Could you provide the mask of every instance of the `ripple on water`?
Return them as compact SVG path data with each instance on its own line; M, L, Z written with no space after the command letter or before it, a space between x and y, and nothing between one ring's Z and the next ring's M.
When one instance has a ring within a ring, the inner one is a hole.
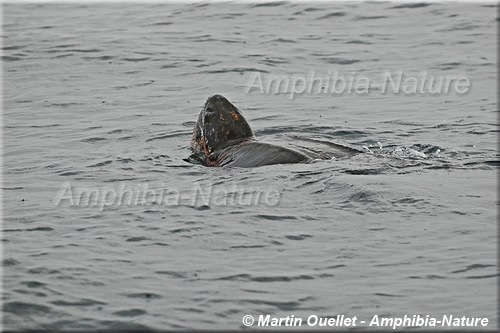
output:
M100 305L104 305L108 304L105 302L99 301L92 299L85 298L75 301L59 300L51 301L50 303L54 305L67 307L65 306L75 306L82 307Z
M148 313L145 310L141 309L137 309L133 308L133 309L122 310L114 312L113 311L113 315L116 315L122 317L133 317L143 315Z
M300 234L298 235L285 235L285 239L286 238L290 240L296 240L298 241L303 240L314 236L305 234Z
M348 15L344 12L338 11L340 12L335 12L329 13L323 16L319 17L319 19L326 19L334 17L342 17Z
M251 7L255 8L262 7L274 7L281 6L289 4L289 2L287 1L273 1L275 2L270 1L272 2L268 2L258 3L251 6Z
M401 9L405 8L409 9L413 9L427 7L433 4L429 3L426 3L422 2L423 3L406 3L391 7L389 8L392 9Z
M150 299L160 299L164 297L158 294L147 292L143 292L141 293L133 293L125 294L125 296L131 298Z
M463 273L473 270L481 269L491 267L496 267L496 265L486 264L473 264L468 266L463 269L458 270L451 272L452 274Z
M100 142L108 140L107 138L101 137L89 137L91 138L86 138L81 140L82 142L91 143L100 143Z
M286 215L280 215L260 214L256 214L258 215L254 215L255 219L258 220L268 220L272 221L291 220L296 220L297 218L296 216Z
M3 313L11 313L22 317L34 315L46 315L52 312L52 308L48 306L34 303L16 301L8 302L3 304Z

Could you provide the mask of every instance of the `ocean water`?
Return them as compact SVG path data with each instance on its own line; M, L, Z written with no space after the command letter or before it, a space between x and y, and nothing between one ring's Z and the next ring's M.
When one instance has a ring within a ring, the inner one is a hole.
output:
M2 10L3 119L2 186L2 281L3 327L9 330L109 330L244 329L243 316L304 317L356 316L368 324L373 316L392 318L417 315L439 318L446 315L487 318L490 331L498 327L497 202L498 149L497 58L498 5L494 3L412 3L388 2L320 3L316 2L226 3L121 3L103 4L4 4ZM222 94L240 108L259 140L287 144L297 137L344 143L364 152L353 157L255 168L209 168L187 162L191 132L205 99L213 93ZM301 93L248 91L253 78L319 76L367 77L376 82L383 73L401 71L410 78L425 73L430 77L466 77L471 85L466 93L383 92L380 86L371 86L367 93L315 91ZM97 191L92 200L76 202L77 191Z

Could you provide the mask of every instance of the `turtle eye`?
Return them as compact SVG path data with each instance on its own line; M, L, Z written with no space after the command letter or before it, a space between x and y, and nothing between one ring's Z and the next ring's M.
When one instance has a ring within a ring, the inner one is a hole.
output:
M211 108L210 107L205 110L205 121L208 121L209 120L214 116L215 112L212 108Z

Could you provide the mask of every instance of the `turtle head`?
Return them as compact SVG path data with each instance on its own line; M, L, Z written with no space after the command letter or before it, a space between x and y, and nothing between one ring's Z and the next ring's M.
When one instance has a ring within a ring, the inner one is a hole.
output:
M195 155L207 157L214 152L249 139L253 137L253 132L237 107L232 104L231 102L221 95L216 94L209 97L205 103L202 109L195 125L191 142L191 148Z

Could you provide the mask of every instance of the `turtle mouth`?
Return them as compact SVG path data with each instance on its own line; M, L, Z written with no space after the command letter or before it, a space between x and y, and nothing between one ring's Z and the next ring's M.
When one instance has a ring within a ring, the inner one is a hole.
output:
M201 137L200 141L203 154L207 157L211 154L212 150L208 145L206 138L203 134L203 131Z
M195 130L193 134L193 136L191 140L191 147L193 151L195 154L200 155L207 157L211 154L212 150L209 146L207 142L206 138L204 134L203 127L198 125Z

